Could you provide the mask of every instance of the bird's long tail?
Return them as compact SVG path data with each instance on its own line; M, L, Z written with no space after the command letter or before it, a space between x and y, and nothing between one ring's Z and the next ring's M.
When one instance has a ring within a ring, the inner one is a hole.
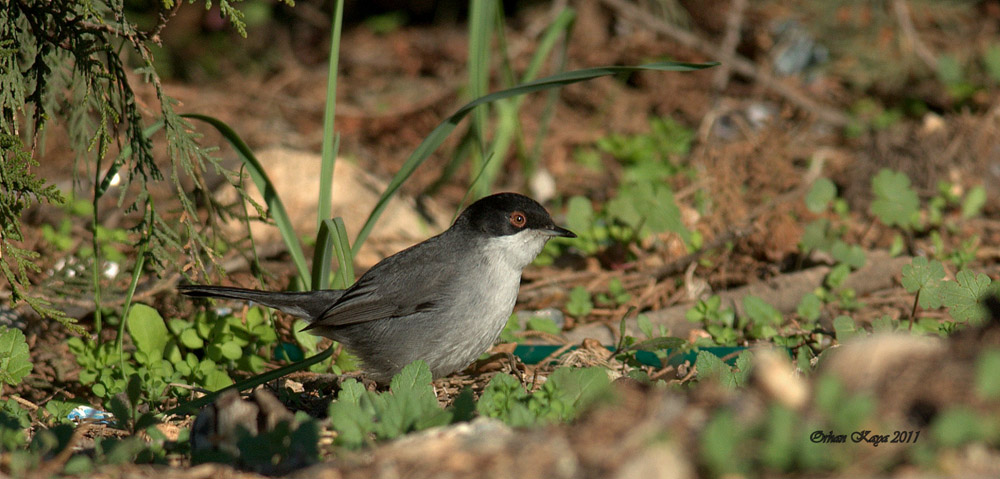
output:
M272 292L232 287L203 285L179 285L178 290L183 294L190 297L209 297L251 301L272 308L280 310L288 314L310 320L317 318L343 295L344 290L325 290L301 292Z

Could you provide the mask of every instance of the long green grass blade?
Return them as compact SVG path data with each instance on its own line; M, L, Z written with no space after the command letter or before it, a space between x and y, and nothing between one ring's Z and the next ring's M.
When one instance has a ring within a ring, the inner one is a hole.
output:
M330 283L329 278L331 265L333 257L333 243L332 238L335 227L332 220L328 219L324 219L320 223L316 238L312 262L312 282L309 288L314 291L328 288Z
M496 1L490 0L470 0L469 37L469 46L467 70L469 78L468 91L471 98L477 98L486 94L488 90L490 73L490 41L492 37L494 21L498 7ZM471 130L473 134L473 143L478 147L471 154L473 172L480 170L487 154L485 144L485 132L487 131L488 113L485 107L474 109L471 124Z
M185 114L181 117L202 121L214 127L233 147L246 167L252 180L262 195L286 245L297 269L303 285L312 284L310 272L305 260L303 252L291 223L290 218L273 184L249 147L232 128L220 120L210 116L199 114Z
M329 218L331 214L332 202L332 185L335 163L339 147L339 134L335 134L335 122L339 51L343 12L343 0L336 0L332 29L329 63L326 103L324 112L323 137L321 153L321 165L317 214L317 229L321 222Z
M244 391L277 379L293 372L303 370L332 356L336 344L313 356L289 365L251 377L226 388L208 394L200 398L189 401L163 413L167 417L174 415L188 415L211 403L224 392L230 390Z
M356 255L387 205L389 200L409 177L444 141L462 119L477 106L503 99L558 87L605 76L642 71L693 71L716 66L717 62L704 63L659 62L638 66L611 66L576 70L557 74L486 95L464 105L435 128L413 152L389 183L355 240L352 251Z
M338 217L333 219L334 233L331 237L334 244L334 251L337 255L338 267L337 274L333 286L336 289L345 289L354 283L355 275L353 268L353 256L345 225L342 218Z
M314 252L312 271L313 271L313 282L311 286L313 290L323 289L331 287L330 278L331 263L335 256L339 266L332 287L336 289L343 289L352 284L354 279L353 260L344 222L341 217L323 220L320 225Z

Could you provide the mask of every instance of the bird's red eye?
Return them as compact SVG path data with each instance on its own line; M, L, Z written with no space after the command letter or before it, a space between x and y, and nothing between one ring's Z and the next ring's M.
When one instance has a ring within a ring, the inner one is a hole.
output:
M518 228L524 227L526 223L526 218L525 214L519 211L513 211L509 216L509 220L512 225Z

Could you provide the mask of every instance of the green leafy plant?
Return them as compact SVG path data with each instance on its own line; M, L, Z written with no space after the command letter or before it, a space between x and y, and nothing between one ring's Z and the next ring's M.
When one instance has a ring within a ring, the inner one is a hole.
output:
M625 304L631 299L631 295L627 291L619 278L614 278L608 282L608 289L607 293L598 293L595 298L600 303L617 307Z
M581 318L589 314L593 308L593 302L590 293L582 286L577 285L571 290L569 296L569 300L566 306L567 312L574 317Z
M695 363L699 380L714 380L728 388L732 389L746 385L751 370L752 352L745 350L737 356L734 367L730 367L717 356L707 351L699 351Z
M919 216L919 198L915 190L911 186L909 178L903 173L882 168L872 179L872 187L875 197L871 205L871 212L884 223L889 226L899 226L905 230L918 229L923 226Z
M0 395L3 391L3 385L17 385L34 368L30 360L29 349L23 333L17 329L12 329L0 325Z
M908 293L915 294L914 302L911 314L911 326L918 306L925 309L936 309L942 306L940 291L941 280L944 276L944 268L942 263L936 260L929 261L924 257L915 257L911 263L903 266L901 282Z
M330 405L329 416L332 427L338 432L336 443L346 447L356 448L369 443L371 435L378 439L391 439L409 432L450 423L452 418L452 413L441 408L431 385L431 373L426 364L420 360L404 367L391 381L389 391L384 393L370 392L352 378L344 382L335 402Z
M497 374L485 388L476 407L477 412L483 416L498 418L515 427L525 427L559 421L567 421L574 418L586 408L597 401L610 396L610 382L606 370L599 368L570 368L564 367L555 369L538 391L529 394L517 379L505 373Z
M689 322L701 323L717 345L725 346L736 346L739 336L736 330L736 315L734 309L727 307L722 309L722 300L720 296L714 295L705 300L698 300L695 305L684 314Z
M664 182L683 171L675 159L688 153L693 136L692 131L667 118L659 118L651 121L651 133L638 135L614 135L598 140L596 151L612 157L624 167L616 195L607 201L600 210L595 210L590 200L582 196L571 197L567 203L567 226L579 235L572 246L589 255L615 244L635 243L652 235L667 232L677 233L685 243L696 246L698 238L681 223L679 210L672 191ZM544 257L541 261L552 261Z

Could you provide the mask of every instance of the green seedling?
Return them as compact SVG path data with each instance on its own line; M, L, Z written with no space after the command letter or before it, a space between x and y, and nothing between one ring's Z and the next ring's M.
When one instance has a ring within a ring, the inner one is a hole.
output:
M570 292L569 297L569 301L566 306L567 313L576 318L582 318L587 316L593 309L593 302L590 293L582 286L575 286Z
M745 386L748 380L751 368L752 354L749 350L745 350L738 355L734 368L728 365L717 356L707 351L700 351L696 357L695 366L698 372L699 381L704 380L715 380L727 388L732 389Z
M22 381L24 377L32 371L33 365L30 360L29 349L23 333L18 329L12 329L0 325L0 394L2 394L4 385L16 386Z

